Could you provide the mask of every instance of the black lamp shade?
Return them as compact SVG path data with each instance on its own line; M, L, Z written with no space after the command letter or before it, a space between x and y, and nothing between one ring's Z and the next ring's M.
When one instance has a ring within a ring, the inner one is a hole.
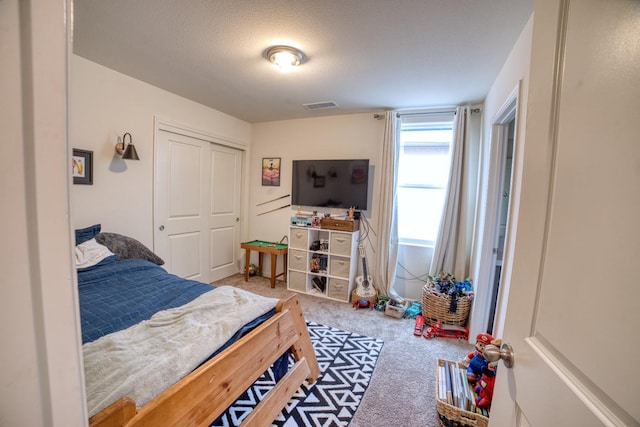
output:
M126 147L124 152L122 156L122 159L133 160L140 160L134 145L130 142Z

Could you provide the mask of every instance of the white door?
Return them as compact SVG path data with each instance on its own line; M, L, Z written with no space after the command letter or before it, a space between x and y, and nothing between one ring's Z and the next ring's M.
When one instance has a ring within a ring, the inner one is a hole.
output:
M513 213L506 257L513 258L506 273L511 284L503 340L512 343L516 357L512 370L500 364L489 426L640 426L640 368L636 358L640 351L640 287L638 277L640 254L640 2L633 0L536 1L530 79L522 168L516 182L518 200L512 200Z
M242 163L242 151L236 149L215 144L210 145L211 182L209 222L209 242L210 248L209 281L212 282L239 272L238 260L240 247L239 226L241 195Z
M158 130L157 135L155 193L154 235L154 250L165 262L165 270L182 277L209 283L209 249L208 234L210 185L209 180L210 163L209 142L199 139L162 130Z

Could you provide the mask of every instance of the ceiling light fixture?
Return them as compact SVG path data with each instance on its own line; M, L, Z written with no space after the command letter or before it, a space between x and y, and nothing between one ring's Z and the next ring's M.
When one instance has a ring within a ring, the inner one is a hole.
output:
M268 48L265 52L264 55L268 60L281 70L284 71L290 70L303 63L308 59L303 52L295 48L288 46L279 45Z

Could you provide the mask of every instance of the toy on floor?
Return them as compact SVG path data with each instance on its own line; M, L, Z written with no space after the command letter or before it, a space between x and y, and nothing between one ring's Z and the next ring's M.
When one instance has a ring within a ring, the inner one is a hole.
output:
M250 264L249 267L249 276L254 276L257 274L258 268L255 264Z
M490 409L494 387L495 381L495 370L490 367L487 367L482 370L482 375L475 389L476 395L476 405L481 408Z
M470 384L474 384L479 380L483 373L483 369L489 366L489 361L484 357L483 352L485 346L494 343L495 339L488 333L481 333L476 336L475 350L467 355L461 362L463 365L467 366L467 377Z
M468 328L463 327L455 325L450 325L444 324L439 320L434 324L430 326L425 330L424 334L424 338L429 339L433 337L454 338L464 339L468 339L468 335L469 331Z
M405 312L403 316L404 318L411 319L415 319L422 311L422 307L420 302L414 301L411 305Z
M366 299L362 299L356 300L353 304L353 306L356 310L362 308L368 308L371 310L373 310L375 304L372 303Z
M414 336L421 336L424 326L424 317L421 315L417 315L416 318L414 330Z
M380 295L379 294L377 303L374 306L375 310L378 311L384 312L386 308L387 302L388 304L389 298L386 296Z

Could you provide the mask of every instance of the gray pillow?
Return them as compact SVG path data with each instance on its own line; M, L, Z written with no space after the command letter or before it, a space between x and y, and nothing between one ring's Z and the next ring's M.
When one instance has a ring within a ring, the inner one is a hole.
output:
M121 260L126 259L144 259L159 265L163 265L164 261L144 245L140 242L130 237L114 233L100 232L95 238L97 242L105 246Z

